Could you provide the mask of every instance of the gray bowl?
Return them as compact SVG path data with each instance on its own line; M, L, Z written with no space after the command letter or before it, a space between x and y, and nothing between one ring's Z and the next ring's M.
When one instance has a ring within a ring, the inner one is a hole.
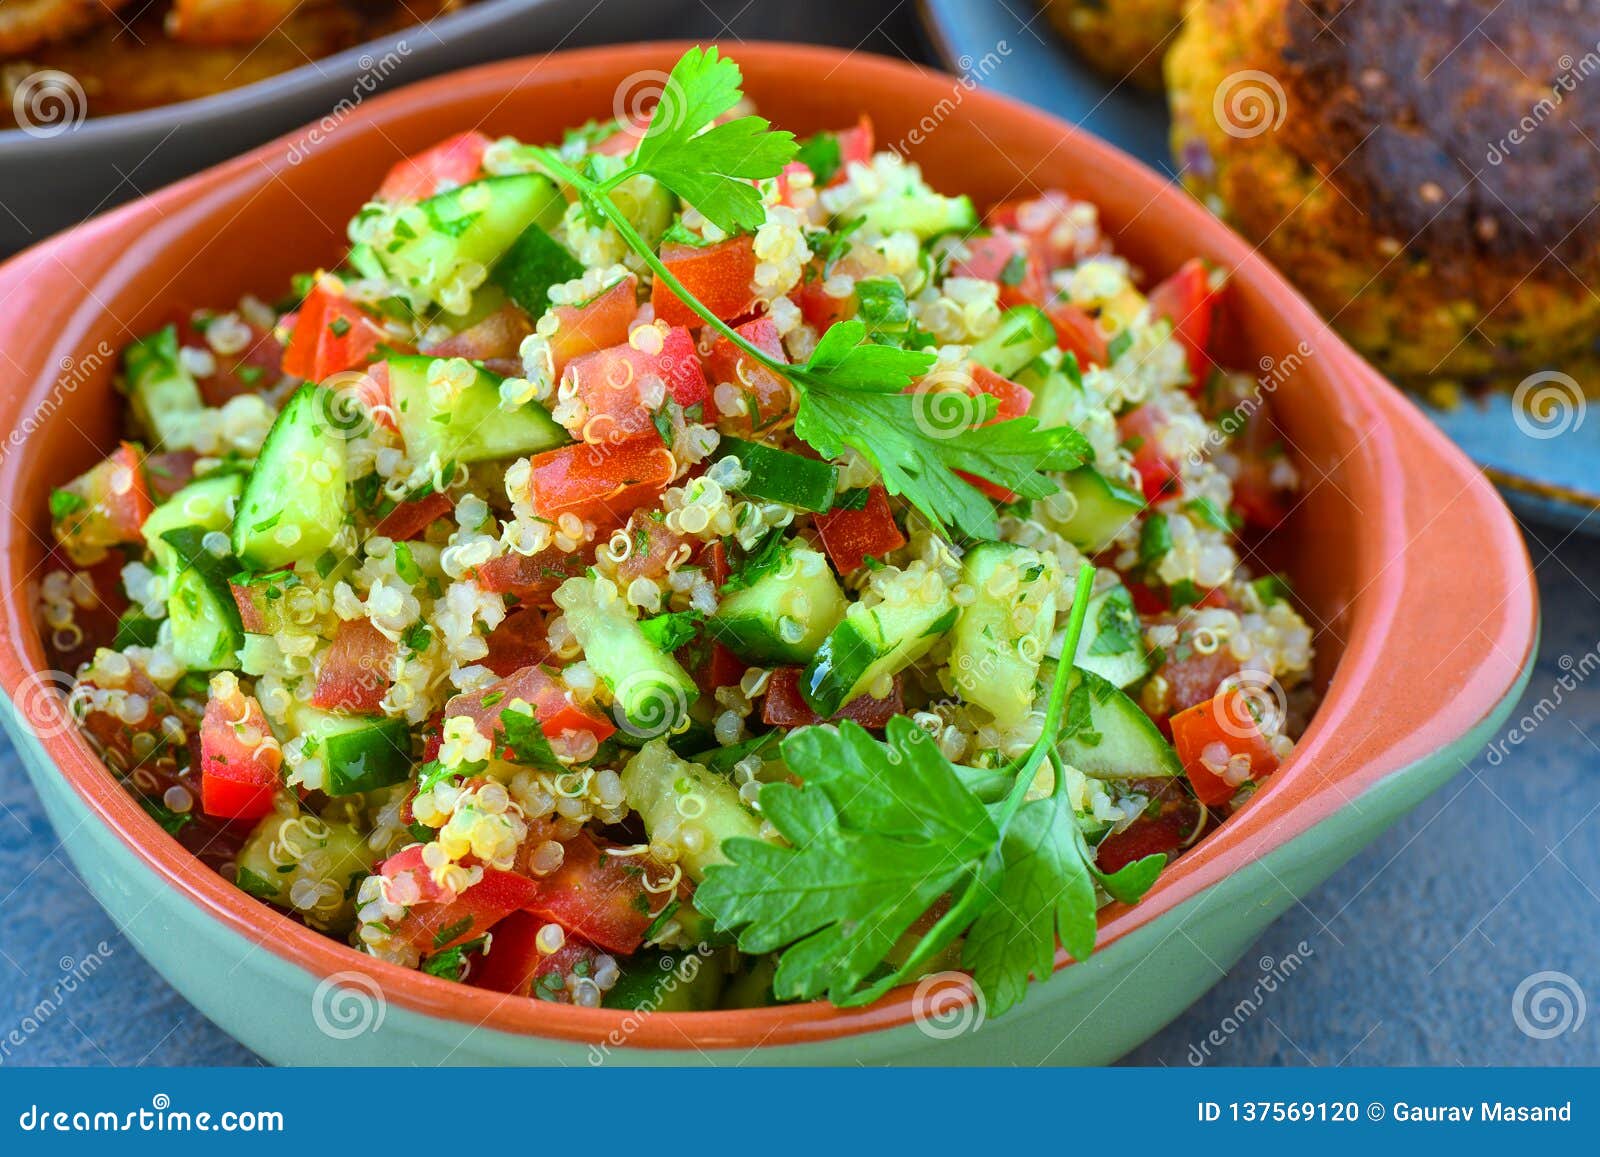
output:
M316 147L320 116L331 122L375 92L444 71L490 59L614 39L637 39L665 33L678 4L621 0L483 0L466 8L225 93L132 113L42 125L35 130L0 130L0 257L35 243L54 232L304 124L307 148Z

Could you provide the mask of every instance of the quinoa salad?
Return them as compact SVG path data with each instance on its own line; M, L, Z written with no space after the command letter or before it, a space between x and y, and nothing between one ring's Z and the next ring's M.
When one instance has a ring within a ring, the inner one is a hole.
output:
M124 350L126 442L49 498L55 540L39 611L75 719L113 773L170 836L253 898L376 959L500 993L593 1007L706 1011L817 998L860 1005L919 975L962 968L1000 1013L1066 954L1088 957L1102 906L1139 900L1163 869L1266 786L1310 716L1312 637L1285 579L1243 561L1292 506L1297 477L1251 379L1214 363L1210 331L1227 298L1223 277L1196 259L1152 286L1110 247L1093 205L1047 190L989 207L929 185L910 158L876 148L870 119L797 139L755 115L734 61L694 48L677 63L651 116L583 126L544 146L468 130L394 166L351 222L341 263L299 275L281 297L182 312Z

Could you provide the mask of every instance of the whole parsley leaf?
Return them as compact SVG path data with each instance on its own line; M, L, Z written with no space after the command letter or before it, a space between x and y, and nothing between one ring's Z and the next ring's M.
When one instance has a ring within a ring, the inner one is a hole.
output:
M771 131L768 120L750 115L714 125L715 119L735 106L741 97L742 74L734 61L721 57L715 46L705 50L697 46L685 53L671 71L648 127L621 179L640 172L652 176L726 232L753 231L766 219L759 191L750 181L777 176L794 156L797 148L792 133Z

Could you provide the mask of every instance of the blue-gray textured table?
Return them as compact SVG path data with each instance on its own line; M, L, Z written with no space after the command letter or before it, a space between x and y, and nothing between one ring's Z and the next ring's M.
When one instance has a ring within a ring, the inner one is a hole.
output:
M1546 702L1530 738L1495 767L1482 757L1273 926L1203 1000L1128 1059L1141 1064L1555 1064L1600 1064L1600 1014L1545 1040L1519 1029L1512 996L1526 979L1540 972L1564 973L1586 998L1600 999L1600 682L1581 685L1553 707L1555 682L1600 642L1600 542L1534 528L1528 534L1544 600L1545 644L1523 708ZM0 1064L253 1064L257 1059L198 1014L142 961L87 894L58 845L13 752L0 740ZM916 57L920 51L908 4L817 3L809 6L750 5L746 0L697 1L686 10L682 36L811 39ZM103 939L111 950L102 966L40 1021L35 1012L61 976Z

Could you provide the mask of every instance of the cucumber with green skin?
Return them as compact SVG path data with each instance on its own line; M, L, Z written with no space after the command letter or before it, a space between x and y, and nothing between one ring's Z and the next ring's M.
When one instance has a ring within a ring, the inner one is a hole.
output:
M707 634L750 663L801 664L809 661L846 613L848 602L825 556L797 542L788 548L788 558L779 566L761 575L752 585L726 594L712 617L706 623Z
M1073 515L1063 523L1050 518L1051 527L1081 550L1093 554L1105 548L1136 518L1146 505L1142 495L1105 477L1092 467L1085 466L1069 472L1062 477L1063 488L1074 497L1076 504ZM1049 505L1047 501L1035 507L1048 517Z
M568 433L541 406L532 401L509 411L500 407L499 377L474 365L475 380L451 398L428 383L428 368L436 359L421 355L394 356L388 360L392 407L402 440L413 461L426 461L431 454L441 463L468 463L527 456L568 443Z
M695 952L642 951L623 961L616 984L605 994L604 1007L642 1011L706 1011L716 1008L726 979L720 959Z
M1002 377L1010 378L1046 351L1056 348L1056 333L1048 316L1037 305L1025 304L1008 309L1002 316L999 325L994 332L971 347L971 358Z
M1092 778L1109 780L1176 777L1184 772L1175 751L1143 709L1124 692L1095 673L1076 668L1069 676L1066 719L1074 726L1065 729L1056 749L1064 760Z
M184 527L163 532L160 539L169 560L170 591L167 602L172 653L188 669L196 672L238 668L237 653L243 642L242 622L227 579L237 570L237 562L230 556L218 556L205 547L205 538L219 532L201 527Z
M551 231L559 223L567 205L555 183L542 175L529 173L485 178L436 195L397 211L393 223L393 239L376 251L387 274L415 293L434 301L471 265L490 270L532 224Z
M565 623L582 648L586 662L613 693L621 733L637 740L670 734L683 724L691 704L700 697L697 685L675 658L654 646L642 631L632 609L617 593L603 598L595 578L579 577L566 580L554 593L554 601L563 610Z
M1047 641L1055 626L1058 574L1054 557L1015 544L995 542L972 546L963 561L963 582L975 592L972 601L960 609L946 669L951 683L966 701L987 709L1000 727L1012 727L1024 720L1034 704L1038 671Z
M948 591L941 591L939 597L930 601L883 603L870 607L855 603L826 639L804 671L800 683L802 696L817 715L824 719L832 718L846 703L870 691L882 676L895 674L923 656L955 623L959 613Z
M1075 662L1077 666L1101 676L1118 687L1125 688L1143 678L1150 670L1148 652L1143 639L1143 628L1127 588L1118 582L1090 599ZM1059 659L1064 640L1064 631L1054 635L1046 652L1049 657Z
M1077 424L1085 398L1082 374L1075 355L1070 352L1053 355L1048 351L1018 371L1014 381L1031 391L1032 397L1029 413L1044 429Z
M361 716L327 712L300 703L291 709L290 724L297 735L306 737L305 755L319 758L324 767L322 783L304 785L334 796L363 793L404 781L409 777L413 764L409 728L404 719L375 716Z
M241 565L256 571L276 570L319 557L332 546L347 520L346 440L350 432L334 394L316 385L301 386L283 407L268 434L239 500L232 528L232 545Z
M586 268L562 246L541 225L535 224L525 229L496 265L491 275L492 282L501 288L509 298L535 319L541 316L549 305L549 291L553 286L583 277Z
M724 434L718 445L718 457L735 456L750 477L734 489L741 493L768 501L781 503L815 513L825 513L833 507L840 469L834 464L809 458L760 443L751 442Z
M227 531L231 524L232 511L244 488L245 476L239 473L223 473L209 476L190 483L152 511L140 529L157 569L170 575L175 571L176 560L172 547L163 537L168 531L194 527L202 531Z
M123 358L124 379L135 419L151 436L154 448L184 448L191 444L194 419L205 409L196 381L180 362L176 325L169 325L127 346Z

